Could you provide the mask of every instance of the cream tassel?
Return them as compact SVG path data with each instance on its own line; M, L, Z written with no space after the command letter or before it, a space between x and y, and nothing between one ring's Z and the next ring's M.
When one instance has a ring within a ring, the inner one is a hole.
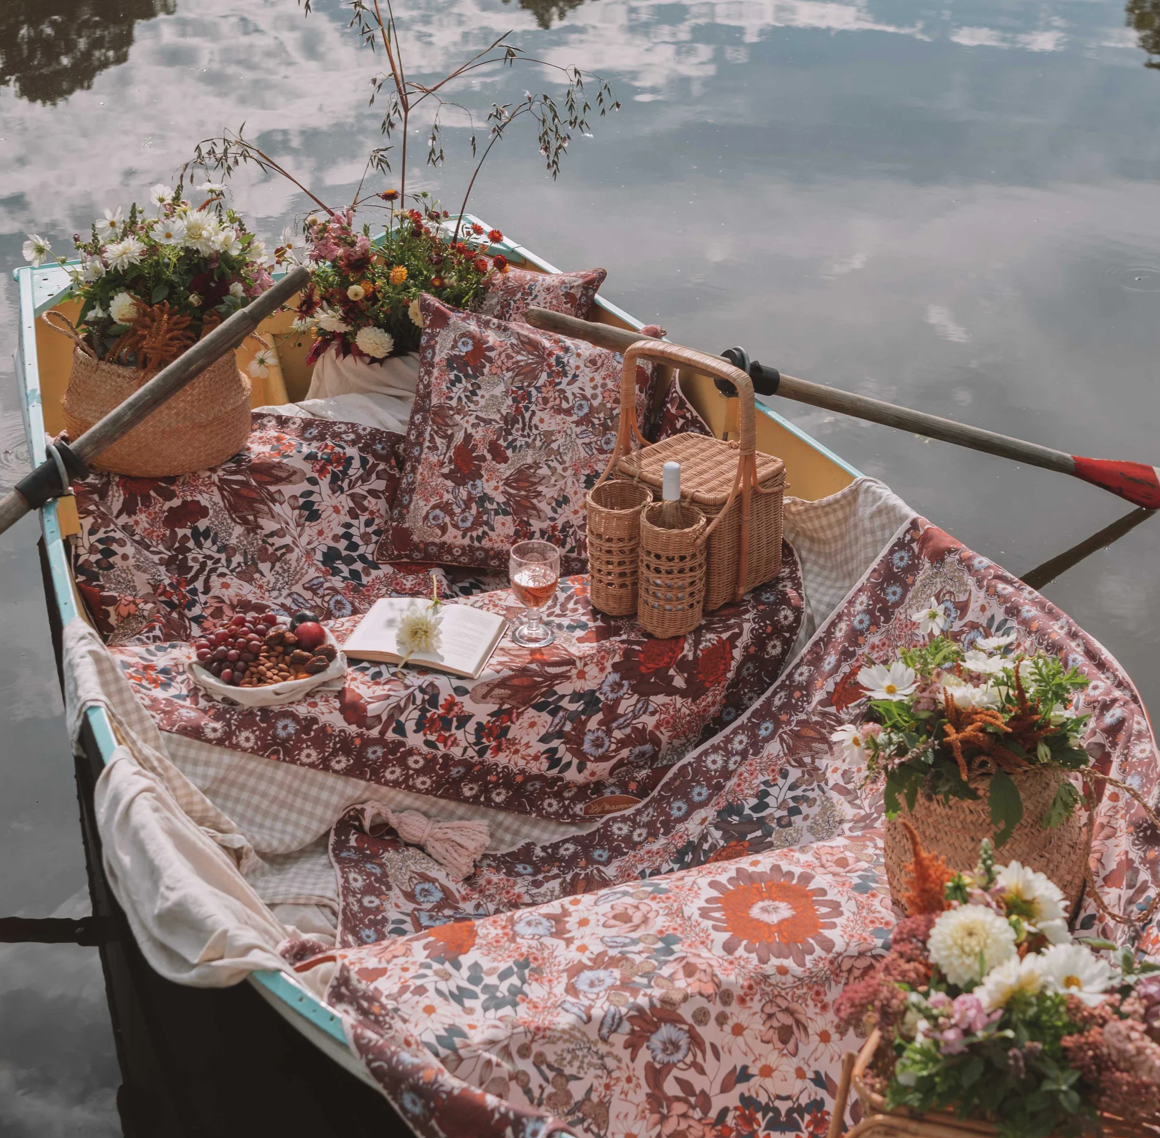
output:
M400 839L407 844L420 846L428 856L446 869L455 880L462 880L474 872L476 859L486 850L490 842L490 830L485 821L439 821L413 810L393 811L380 803L366 803L361 808L363 829L370 834L374 825L381 820L394 829Z

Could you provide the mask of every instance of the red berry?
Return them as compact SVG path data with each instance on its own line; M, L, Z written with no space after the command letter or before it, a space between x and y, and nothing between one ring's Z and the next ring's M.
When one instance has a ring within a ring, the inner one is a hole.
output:
M255 654L247 651L240 654L240 661L244 664L252 663L256 658Z
M267 613L260 616L261 623L267 627L271 627L277 624L277 616L272 613Z
M229 639L229 635L225 630L214 633L213 642L216 645L222 645Z
M206 639L198 639L195 643L195 647L198 649L207 649L211 647L210 642Z
M239 660L240 656L239 652L236 650L231 650L227 652L226 659L231 663L235 663Z
M256 655L261 652L262 644L258 639L252 639L247 642L246 646L246 650Z
M232 684L234 680L234 674L232 670L228 668L226 668L221 671L220 677L224 683Z
M210 650L207 647L206 649L197 649L196 657L199 662L203 662L209 660L212 654Z
M215 676L220 677L223 669L223 665L221 661L214 661L210 666L211 673Z

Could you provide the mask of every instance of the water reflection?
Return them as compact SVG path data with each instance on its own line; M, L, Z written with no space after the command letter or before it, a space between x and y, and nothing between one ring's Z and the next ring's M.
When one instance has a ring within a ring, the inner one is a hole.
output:
M1160 0L1128 0L1126 15L1127 24L1135 30L1137 34L1139 47L1151 57L1159 57L1146 60L1144 66L1149 68L1160 69Z
M11 85L17 96L28 100L52 105L81 89L90 89L96 76L103 70L127 62L134 39L134 24L176 11L176 0L124 0L115 6L96 0L6 0L0 7L0 88Z
M561 21L574 9L580 6L585 0L519 0L518 7L533 14L540 29L547 30L552 26L553 21ZM504 4L509 4L512 0L503 0Z

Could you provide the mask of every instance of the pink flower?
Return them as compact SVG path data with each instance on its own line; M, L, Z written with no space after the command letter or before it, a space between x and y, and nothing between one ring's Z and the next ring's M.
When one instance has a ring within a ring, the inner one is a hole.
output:
M980 999L972 994L966 993L960 995L954 999L953 1004L952 1018L955 1025L965 1031L978 1034L983 1031L992 1021L994 1017L988 1015Z

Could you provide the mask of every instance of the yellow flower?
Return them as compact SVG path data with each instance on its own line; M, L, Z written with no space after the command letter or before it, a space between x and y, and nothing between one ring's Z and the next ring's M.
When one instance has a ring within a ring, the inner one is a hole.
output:
M389 276L389 280L392 285L401 285L408 279L408 271L406 266L398 265L392 268Z

